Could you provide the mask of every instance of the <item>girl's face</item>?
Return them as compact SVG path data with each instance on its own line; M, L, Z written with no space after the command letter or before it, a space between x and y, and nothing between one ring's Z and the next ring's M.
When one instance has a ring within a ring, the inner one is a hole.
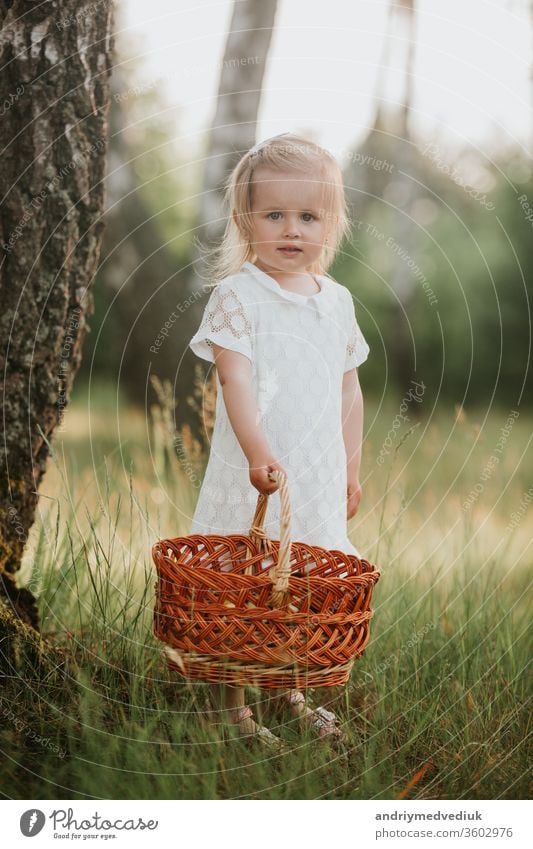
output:
M252 184L252 231L250 243L259 260L267 267L282 272L303 272L321 256L328 233L325 210L320 207L321 189L320 183L308 181L304 175L292 172L282 173L262 167L255 172Z

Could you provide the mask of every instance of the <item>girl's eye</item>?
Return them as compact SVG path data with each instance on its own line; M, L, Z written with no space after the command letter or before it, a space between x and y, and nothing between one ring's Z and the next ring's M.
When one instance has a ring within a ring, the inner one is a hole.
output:
M309 222L310 220L314 220L315 216L313 214L309 213L303 213L302 216L306 222ZM272 220L279 220L279 218L275 217L274 219L273 216L281 216L282 212L275 211L270 213L269 213L267 217L268 217Z

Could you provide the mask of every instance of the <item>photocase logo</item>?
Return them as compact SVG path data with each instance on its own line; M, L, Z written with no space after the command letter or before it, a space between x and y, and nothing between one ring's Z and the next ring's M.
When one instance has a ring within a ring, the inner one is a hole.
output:
M24 836L32 837L40 833L45 823L45 815L40 809L29 809L23 813L20 819L20 827L21 831Z

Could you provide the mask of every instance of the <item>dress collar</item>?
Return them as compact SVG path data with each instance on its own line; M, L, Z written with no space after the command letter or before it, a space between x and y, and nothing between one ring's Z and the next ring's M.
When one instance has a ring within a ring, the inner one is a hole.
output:
M329 312L332 307L336 297L334 282L324 275L313 275L320 286L320 291L308 296L303 294L287 291L271 276L249 261L243 263L242 269L249 271L258 282L284 299L292 302L296 304L302 304L313 307L320 313Z

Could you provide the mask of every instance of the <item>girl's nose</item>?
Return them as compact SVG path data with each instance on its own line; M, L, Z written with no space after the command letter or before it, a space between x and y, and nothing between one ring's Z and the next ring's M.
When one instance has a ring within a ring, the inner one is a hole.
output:
M297 220L293 220L288 218L286 219L285 234L286 238L292 238L295 236L299 235L300 232Z

